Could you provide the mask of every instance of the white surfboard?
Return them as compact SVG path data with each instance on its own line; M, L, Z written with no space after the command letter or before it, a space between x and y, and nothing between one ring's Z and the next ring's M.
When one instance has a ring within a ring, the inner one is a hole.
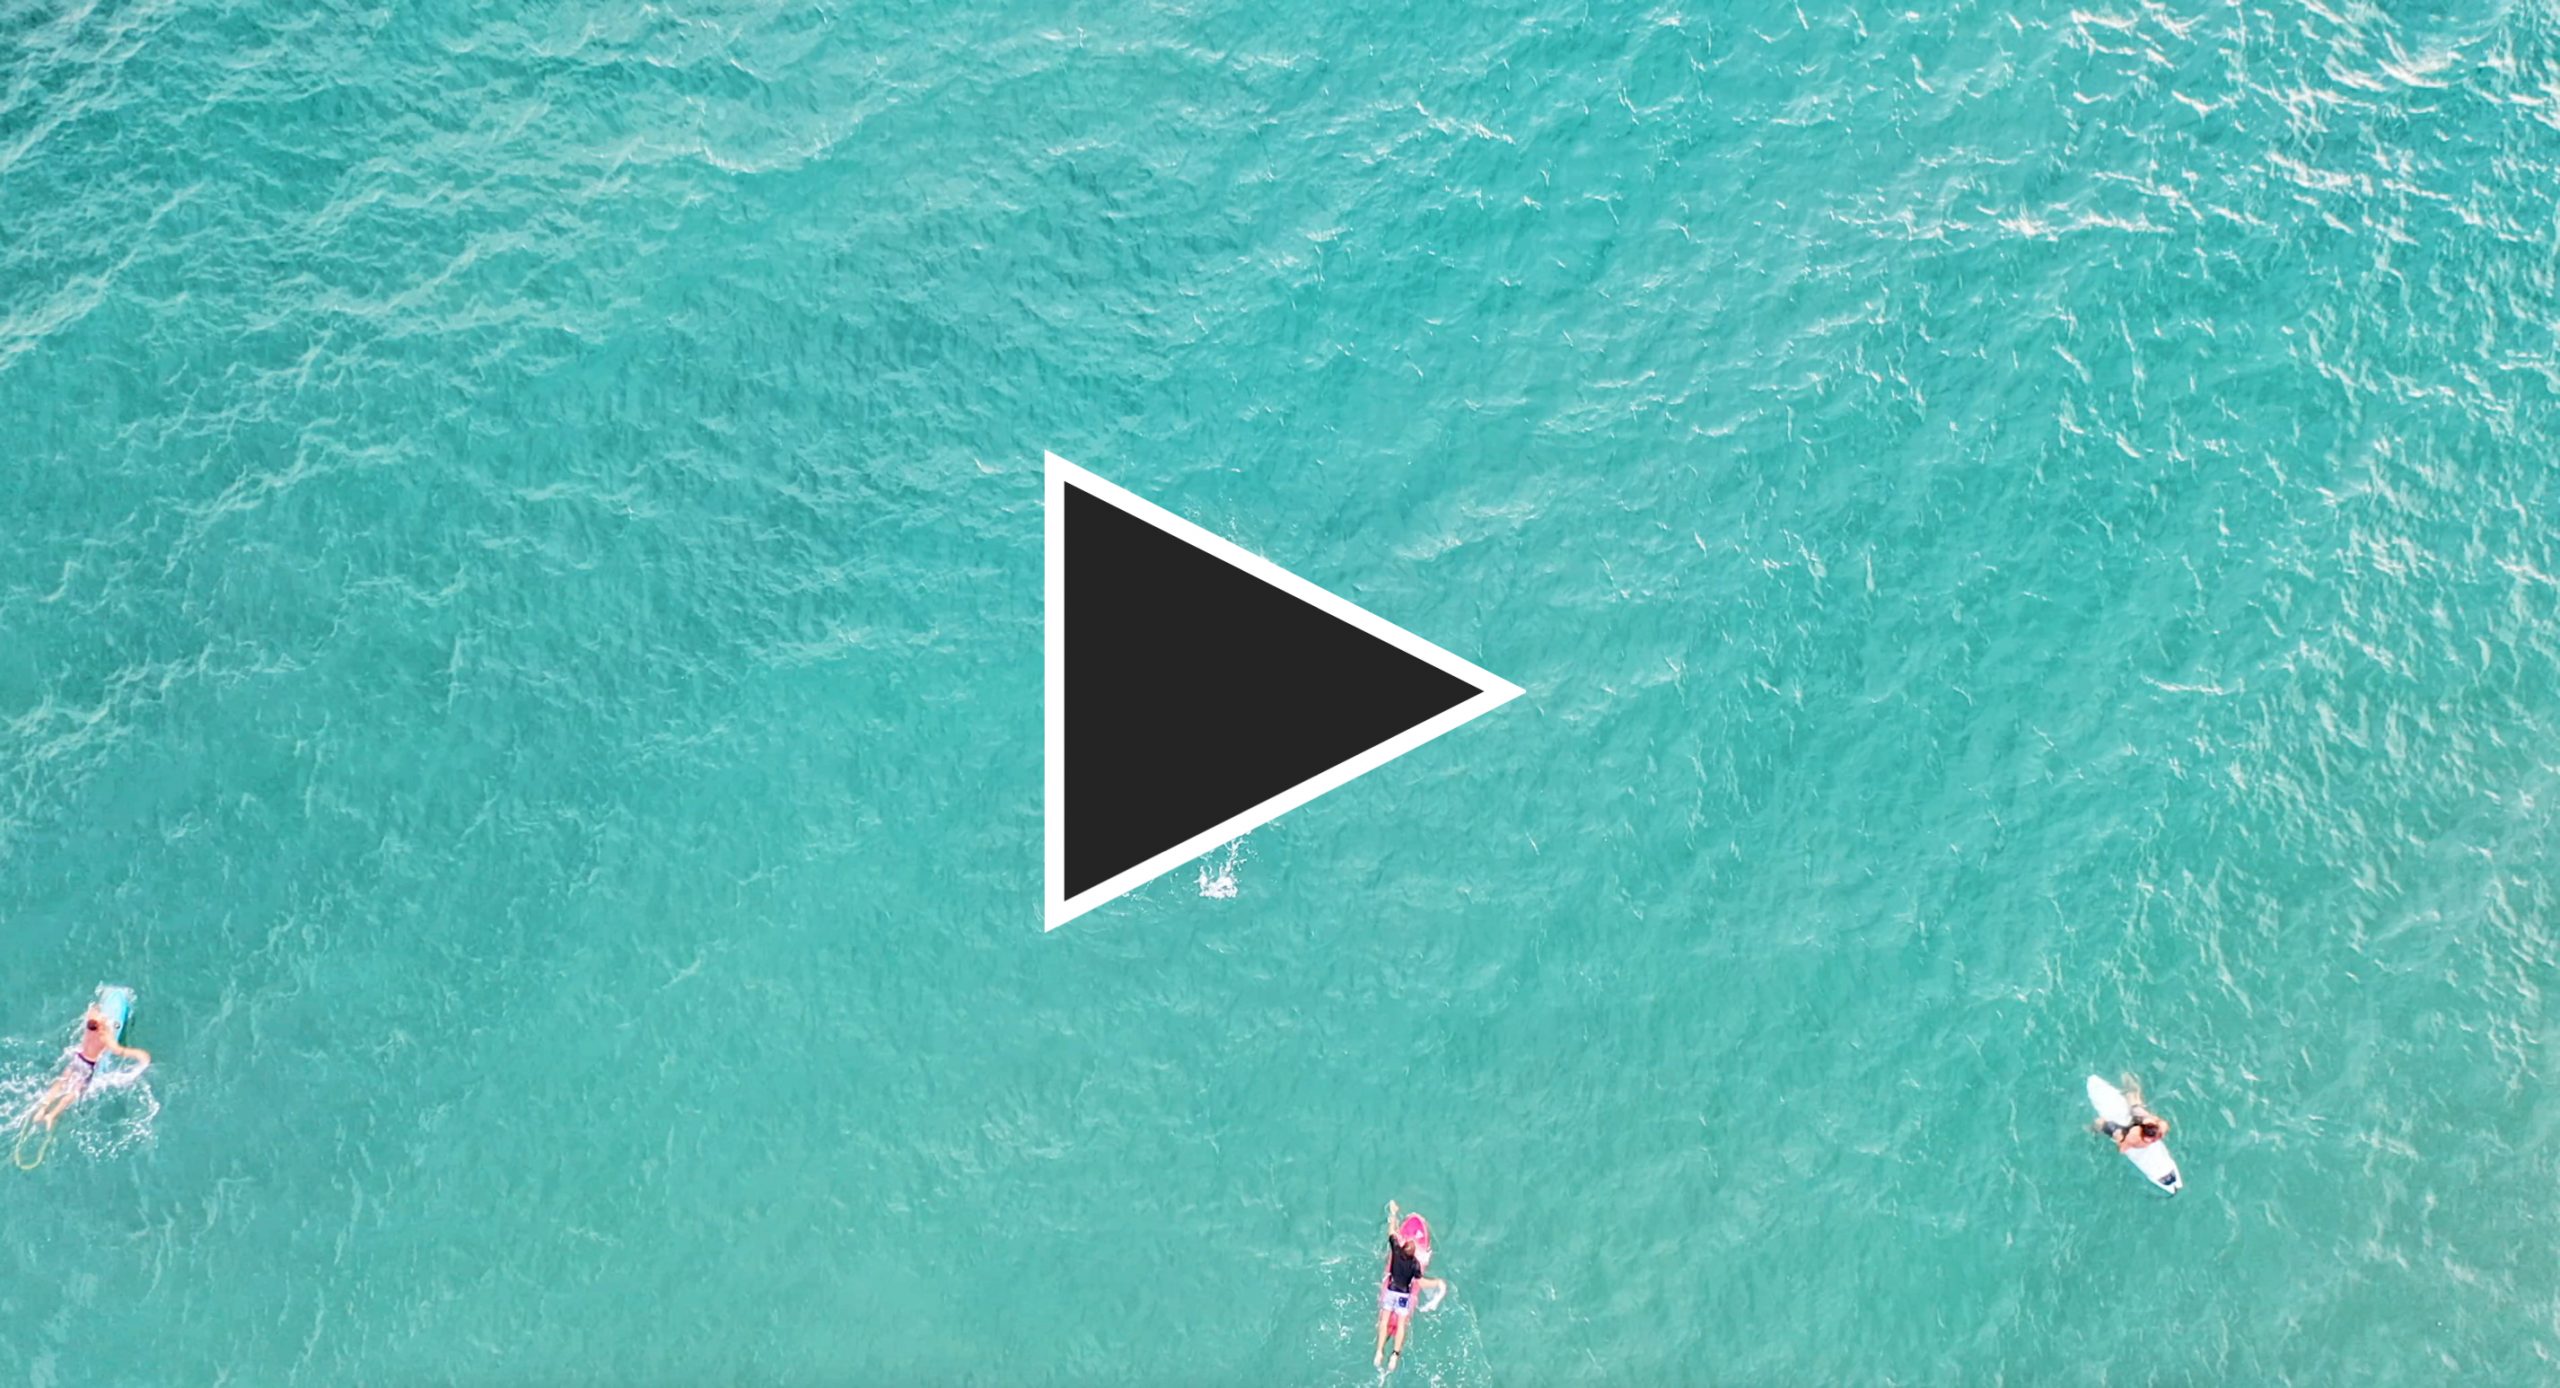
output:
M2169 1195L2178 1194L2182 1187L2182 1178L2165 1142L2159 1141L2123 1153L2151 1185ZM2099 1076L2091 1075L2087 1083L2088 1097L2098 1116L2109 1123L2128 1125L2133 1121L2130 1104L2122 1092Z

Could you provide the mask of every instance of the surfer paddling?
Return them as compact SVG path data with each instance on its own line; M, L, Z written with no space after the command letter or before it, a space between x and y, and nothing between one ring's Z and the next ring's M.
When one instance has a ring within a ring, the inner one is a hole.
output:
M64 1069L25 1119L27 1126L52 1127L61 1114L86 1094L102 1062L111 1056L131 1058L143 1067L151 1063L147 1050L124 1046L113 1040L108 1017L93 1003L85 1014L79 1040L63 1052Z
M2121 1152L2129 1153L2161 1141L2169 1129L2167 1121L2150 1112L2144 1105L2138 1080L2129 1074L2123 1077L2123 1090L2131 1121L2122 1124L2103 1117L2093 1125L2094 1130L2110 1138Z
M1385 1372L1392 1372L1399 1363L1414 1312L1435 1309L1448 1292L1446 1281L1422 1275L1432 1254L1428 1224L1420 1215L1401 1215L1395 1201L1388 1203L1388 1257L1379 1297L1380 1313L1373 1364ZM1416 1296L1429 1296L1418 1309L1415 1304Z

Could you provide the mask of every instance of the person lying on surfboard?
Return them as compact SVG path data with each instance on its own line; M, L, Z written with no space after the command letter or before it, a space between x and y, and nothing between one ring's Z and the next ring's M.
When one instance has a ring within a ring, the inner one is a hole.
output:
M1425 1312L1438 1306L1447 1293L1446 1281L1421 1275L1430 1258L1430 1238L1427 1224L1420 1215L1399 1216L1398 1206L1392 1199L1388 1204L1388 1261L1380 1293L1380 1315L1373 1364L1388 1373L1400 1362L1418 1295L1428 1294L1429 1300L1417 1308ZM1391 1334L1394 1342L1391 1350L1387 1342Z
M2129 1074L2123 1077L2122 1091L2126 1098L2132 1123L2118 1124L2102 1119L2094 1125L2095 1129L2113 1140L2121 1152L2131 1152L2163 1140L2169 1128L2168 1123L2145 1108L2137 1079Z
M26 1118L27 1125L41 1124L50 1128L64 1112L86 1093L101 1063L110 1056L129 1057L146 1067L151 1061L148 1052L139 1048L123 1046L111 1039L108 1019L95 1004L90 1005L84 1017L79 1041L64 1050L64 1069Z

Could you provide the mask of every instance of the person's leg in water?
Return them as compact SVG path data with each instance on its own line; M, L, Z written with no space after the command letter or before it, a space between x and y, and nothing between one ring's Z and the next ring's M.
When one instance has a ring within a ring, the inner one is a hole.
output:
M2158 1121L2157 1116L2148 1109L2139 1090L2138 1084L2130 1086L2127 1091L2128 1110L2134 1126L2138 1127ZM2132 1076L2127 1076L2128 1081L2132 1081Z
M1376 1344L1373 1354L1373 1366L1383 1368L1387 1341L1395 1317L1392 1311L1382 1309L1379 1314Z
M1387 1366L1387 1372L1393 1372L1399 1363L1408 1337L1413 1316L1409 1312L1399 1317L1394 1343Z
M54 1125L63 1112L80 1097L81 1089L66 1076L58 1079L29 1113L25 1122L30 1125L39 1124L49 1127Z
M2143 1104L2138 1078L2129 1073L2120 1075L2120 1090L2125 1097L2130 1116L2137 1122L2148 1116ZM2091 1130L2112 1139L2124 1126L2101 1116L2091 1123Z

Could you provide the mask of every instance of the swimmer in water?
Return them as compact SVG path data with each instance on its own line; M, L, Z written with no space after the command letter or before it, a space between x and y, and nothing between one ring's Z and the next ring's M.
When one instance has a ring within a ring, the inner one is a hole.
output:
M130 1057L138 1062L137 1071L151 1062L147 1050L123 1046L111 1039L106 1016L93 1004L85 1014L79 1041L65 1050L63 1071L26 1118L27 1126L40 1124L49 1129L67 1109L86 1093L101 1063L110 1056Z
M1400 1218L1397 1203L1388 1202L1388 1259L1385 1279L1380 1292L1380 1315L1373 1364L1385 1372L1392 1372L1400 1361L1418 1296L1427 1294L1429 1299L1417 1309L1427 1311L1436 1308L1448 1293L1446 1281L1421 1275L1430 1255L1427 1226L1419 1215ZM1394 1342L1391 1350L1387 1342L1392 1334Z
M2169 1126L2166 1120L2152 1113L2144 1106L2138 1080L2130 1074L2122 1076L2122 1091L2126 1097L2132 1123L2118 1124L2102 1119L2093 1125L2096 1130L2114 1141L2121 1152L2131 1152L2151 1145L2165 1138Z

